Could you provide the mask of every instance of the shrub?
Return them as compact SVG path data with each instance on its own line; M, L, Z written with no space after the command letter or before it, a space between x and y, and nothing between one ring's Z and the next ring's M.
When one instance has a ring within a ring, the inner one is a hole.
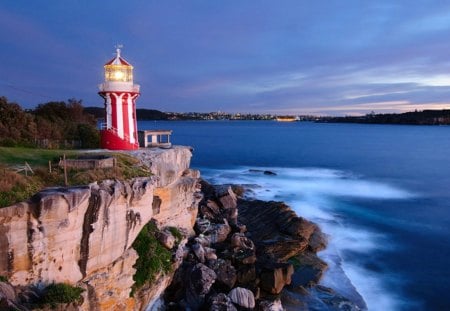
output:
M80 302L81 298L81 294L84 290L84 289L77 287L72 286L68 284L60 283L53 283L46 288L44 296L42 298L42 304L49 304L53 306L59 303L67 303Z
M17 143L14 139L9 138L5 138L0 141L0 145L6 147L15 147Z
M29 176L24 176L20 174L0 166L0 207L9 206L17 202L26 200L41 189L42 185L31 177Z
M134 266L136 272L133 278L135 282L133 287L133 291L137 290L147 283L154 281L156 277L159 273L167 273L171 271L172 267L171 252L162 246L156 238L155 235L158 229L154 223L151 222L145 225L134 242L133 247L138 253L139 257Z
M173 236L174 236L177 243L181 243L180 242L183 238L184 237L182 233L180 232L178 228L174 227L169 227L169 230Z

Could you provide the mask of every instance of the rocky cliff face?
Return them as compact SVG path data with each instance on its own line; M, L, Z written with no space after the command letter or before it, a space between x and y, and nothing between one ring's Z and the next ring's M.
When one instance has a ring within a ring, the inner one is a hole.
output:
M146 301L136 301L129 297L135 271L133 267L138 254L130 247L143 226L151 220L155 220L160 226L175 226L183 228L188 232L192 232L192 227L197 215L196 206L201 197L197 181L199 173L189 169L191 150L186 147L176 147L168 150L148 149L134 152L135 156L150 167L154 176L143 178L136 178L130 181L115 181L109 180L85 186L65 188L53 188L42 191L26 202L0 209L0 275L6 276L12 285L21 286L55 283L63 283L76 284L85 288L83 305L78 309L85 310L135 310L145 307ZM152 295L147 295L146 299L153 299Z

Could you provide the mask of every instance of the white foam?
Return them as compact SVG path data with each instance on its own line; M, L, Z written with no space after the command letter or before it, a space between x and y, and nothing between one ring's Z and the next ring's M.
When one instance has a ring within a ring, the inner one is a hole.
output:
M322 282L326 285L341 286L341 293L351 295L352 283L366 302L369 310L398 310L401 304L392 289L385 288L383 282L385 276L380 272L374 272L360 266L360 260L374 252L390 246L383 234L370 231L364 228L357 228L349 225L345 215L340 214L338 209L339 201L343 198L355 198L383 200L392 199L398 200L412 198L413 194L392 185L362 179L352 174L336 170L316 168L251 168L247 167L228 170L202 170L204 177L214 183L257 184L262 187L253 189L253 195L258 199L283 201L290 205L297 213L319 224L324 232L330 236L329 247L320 255L324 260L329 262L330 268ZM263 175L264 170L274 171L277 175ZM347 275L350 280L345 286L342 281L343 276ZM348 251L359 255L347 256L342 256ZM261 172L250 172L249 169L258 170Z

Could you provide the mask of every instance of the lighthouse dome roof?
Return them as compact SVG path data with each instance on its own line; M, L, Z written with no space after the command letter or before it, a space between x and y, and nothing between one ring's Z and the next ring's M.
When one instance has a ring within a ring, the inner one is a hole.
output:
M116 56L112 59L106 63L105 62L105 66L113 65L128 66L132 67L132 65L122 57L121 56L120 49L117 49L116 52Z

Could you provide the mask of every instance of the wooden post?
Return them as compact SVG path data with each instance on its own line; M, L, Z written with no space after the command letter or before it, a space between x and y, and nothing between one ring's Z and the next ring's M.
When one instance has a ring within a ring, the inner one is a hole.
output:
M48 163L49 167L49 172L51 175L52 171L52 168L51 161L50 159Z
M67 174L66 161L66 156L64 152L63 157L63 162L64 174L64 178L65 186L68 186Z
M34 172L31 167L26 161L25 164L25 169L26 171L29 170L31 174L34 174Z
M117 179L117 161L116 157L113 157L113 164L114 178Z

